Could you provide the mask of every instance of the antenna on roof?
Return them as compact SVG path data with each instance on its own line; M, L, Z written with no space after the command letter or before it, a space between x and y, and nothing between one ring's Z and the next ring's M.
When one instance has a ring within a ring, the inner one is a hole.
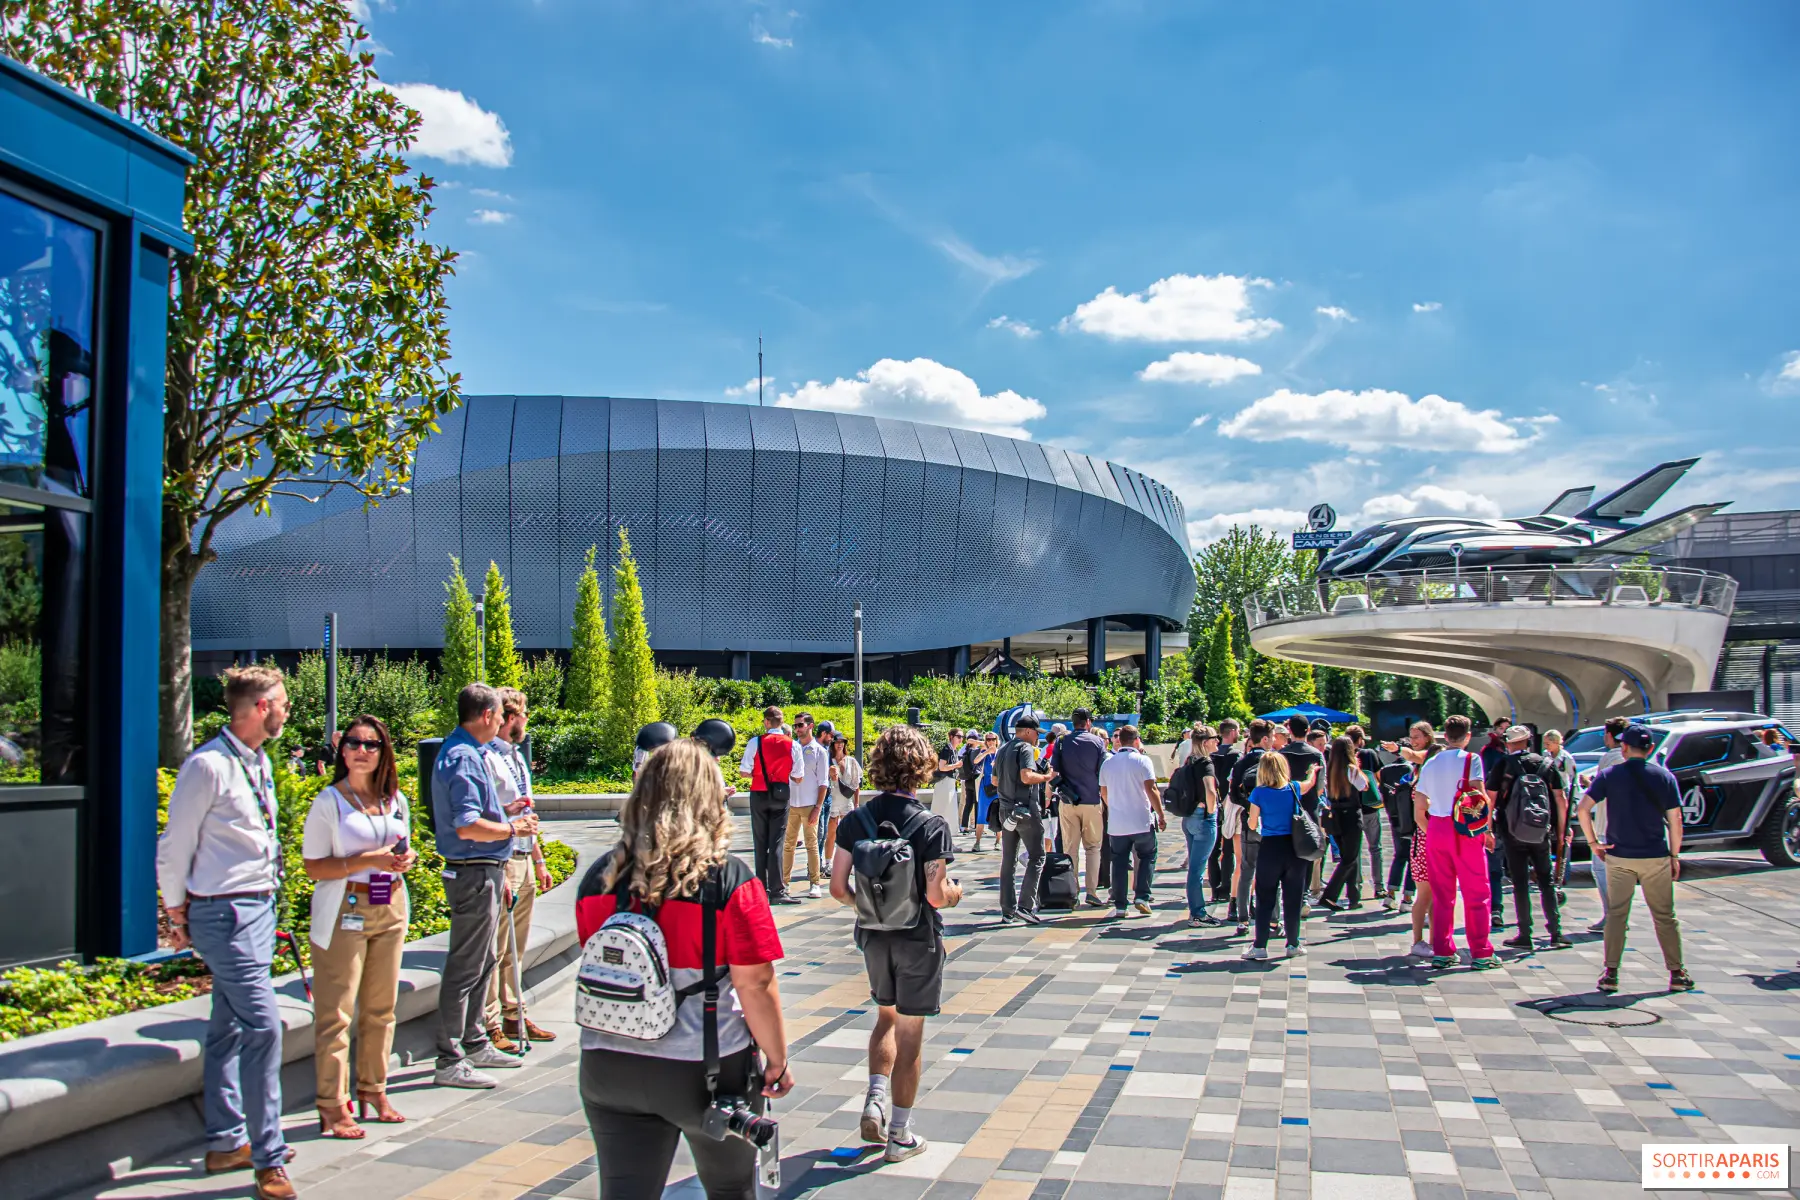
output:
M758 397L759 407L763 406L764 401L763 372L763 339L759 332L758 345Z

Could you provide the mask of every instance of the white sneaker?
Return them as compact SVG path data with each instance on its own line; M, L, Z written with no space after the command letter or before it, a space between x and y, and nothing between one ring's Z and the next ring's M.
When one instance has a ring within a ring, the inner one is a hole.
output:
M1305 943L1288 943L1285 950L1286 957L1290 958L1304 956L1306 952Z
M474 1069L467 1058L458 1060L449 1066L437 1069L432 1079L436 1086L467 1089L494 1089L498 1082L492 1077Z
M1409 952L1409 957L1422 958L1431 957L1433 952L1430 943L1423 941L1417 941L1412 946Z
M921 1154L929 1144L927 1139L909 1128L906 1133L909 1140L902 1142L889 1138L886 1144L885 1159L886 1163L898 1163Z
M870 1092L866 1097L861 1119L860 1134L864 1142L879 1145L888 1142L888 1113L882 1097Z
M1394 911L1396 907L1396 897L1391 893L1387 893L1382 896L1381 905L1385 911Z
M475 1067L508 1069L522 1067L522 1058L501 1051L490 1043L479 1050L466 1056L465 1061Z
M808 888L807 897L810 899L820 899L823 894L821 887L817 884L813 884Z
M1269 959L1269 951L1265 948L1252 945L1246 948L1241 955L1244 960L1263 961Z

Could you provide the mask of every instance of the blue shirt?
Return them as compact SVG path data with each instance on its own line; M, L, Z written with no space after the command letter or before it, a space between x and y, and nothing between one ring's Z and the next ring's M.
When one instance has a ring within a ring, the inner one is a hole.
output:
M1648 760L1627 758L1598 772L1586 794L1597 802L1607 802L1606 832L1603 839L1610 853L1629 859L1655 859L1669 856L1665 812L1681 808L1680 788L1673 774L1660 764Z
M1060 737L1053 751L1053 765L1073 791L1078 804L1096 804L1100 803L1099 786L1099 769L1108 756L1107 744L1089 727Z
M482 745L460 726L443 740L434 763L431 781L431 796L438 851L446 861L501 860L511 856L511 841L478 842L460 838L455 831L482 819L504 823L508 821L484 759Z
M1272 836L1292 835L1292 817L1297 803L1296 786L1291 784L1288 788L1278 789L1259 786L1252 791L1248 802L1260 809L1260 833L1265 838Z

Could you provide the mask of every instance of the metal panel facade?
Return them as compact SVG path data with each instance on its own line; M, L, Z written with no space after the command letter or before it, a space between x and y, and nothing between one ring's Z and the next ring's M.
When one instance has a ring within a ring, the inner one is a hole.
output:
M863 416L734 405L600 398L476 397L420 447L412 493L365 514L356 503L325 516L318 506L279 502L271 518L238 517L220 535L221 559L202 574L195 601L196 645L203 649L292 649L317 644L316 615L335 606L358 646L401 649L439 645L447 555L464 553L473 591L490 557L510 570L515 630L521 648L566 647L576 583L587 546L600 545L603 592L609 596L617 526L628 526L640 567L654 647L663 650L835 653L847 649L850 605L863 599L870 653L923 650L1104 616L1148 614L1184 621L1194 586L1179 503L1167 489L1123 467L1019 440Z

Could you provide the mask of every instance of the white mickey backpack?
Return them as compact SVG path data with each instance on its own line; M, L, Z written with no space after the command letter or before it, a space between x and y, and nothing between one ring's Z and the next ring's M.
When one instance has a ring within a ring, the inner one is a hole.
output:
M700 902L703 910L703 961L706 965L702 981L688 988L674 987L665 935L652 915L629 910L628 873L622 872L615 892L619 907L585 943L576 985L575 1016L581 1028L636 1040L655 1041L667 1036L675 1027L679 1005L687 996L705 990L716 1007L718 981L713 965L716 935L716 882L711 874L702 885Z

